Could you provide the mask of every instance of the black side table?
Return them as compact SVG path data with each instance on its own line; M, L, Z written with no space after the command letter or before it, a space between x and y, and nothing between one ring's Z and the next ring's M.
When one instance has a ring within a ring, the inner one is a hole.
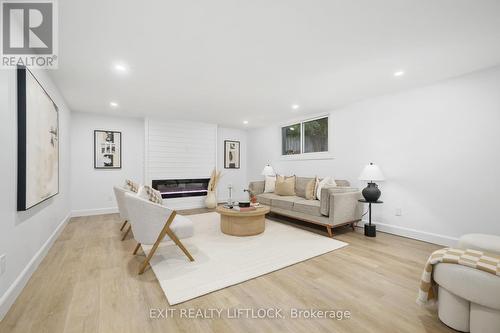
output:
M379 201L371 202L363 199L359 199L358 201L364 203L368 203L369 205L369 221L368 225L366 222L364 225L364 235L368 237L376 237L376 225L372 225L371 220L371 205L374 204L379 204L383 203L383 201Z

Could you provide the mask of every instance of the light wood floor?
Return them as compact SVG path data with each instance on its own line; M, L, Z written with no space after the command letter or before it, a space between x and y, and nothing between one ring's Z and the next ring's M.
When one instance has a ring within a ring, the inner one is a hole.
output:
M137 275L138 266L144 258L143 252L133 257L132 252L136 244L130 236L122 243L119 228L121 222L116 214L98 216L74 218L67 225L5 318L0 324L0 332L42 333L75 332L163 332L404 332L454 332L438 320L435 312L417 306L415 300L420 275L427 256L439 246L381 233L375 239L365 238L360 228L354 233L348 228L336 229L336 238L351 244L347 247L175 306L176 309L197 308L203 309L220 308L283 308L286 315L290 308L350 310L352 319L340 321L329 319L212 319L149 319L150 308L170 308L151 268L141 276ZM322 229L301 226L313 232L325 233ZM197 213L201 211L191 211L183 213Z

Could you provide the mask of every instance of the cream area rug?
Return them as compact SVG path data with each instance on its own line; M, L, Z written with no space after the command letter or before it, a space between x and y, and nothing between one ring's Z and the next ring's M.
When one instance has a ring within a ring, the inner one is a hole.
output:
M180 249L171 242L163 242L151 260L151 266L171 306L257 277L349 245L340 241L267 219L265 232L257 236L240 237L225 235L220 230L220 217L218 213L208 213L188 216L194 223L194 236L190 238L181 240L194 258L195 262L190 262ZM143 246L147 254L151 246Z

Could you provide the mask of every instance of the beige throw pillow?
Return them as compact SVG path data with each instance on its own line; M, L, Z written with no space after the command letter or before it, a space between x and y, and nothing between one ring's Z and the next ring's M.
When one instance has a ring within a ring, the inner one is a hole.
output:
M315 199L315 195L316 183L317 177L314 179L313 179L307 183L305 191L305 198L308 200L313 200Z
M321 191L323 187L328 186L326 187L330 187L337 186L333 177L326 177L321 181L320 181L316 189L316 198L319 200L321 200Z
M313 197L314 200L318 200L317 194L317 190L319 186L320 182L320 180L316 175L315 180L315 181Z
M295 194L295 176L291 176L287 177L283 176L277 176L277 178L275 186L275 194L283 196L294 196Z
M276 176L266 176L265 179L264 193L273 193L275 190Z

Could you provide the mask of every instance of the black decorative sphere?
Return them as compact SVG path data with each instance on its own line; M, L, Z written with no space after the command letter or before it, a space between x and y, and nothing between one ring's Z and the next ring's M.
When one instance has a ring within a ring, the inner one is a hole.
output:
M381 193L379 189L378 188L377 184L373 183L368 183L368 186L362 190L363 197L364 197L366 201L371 202L376 202L380 197Z

